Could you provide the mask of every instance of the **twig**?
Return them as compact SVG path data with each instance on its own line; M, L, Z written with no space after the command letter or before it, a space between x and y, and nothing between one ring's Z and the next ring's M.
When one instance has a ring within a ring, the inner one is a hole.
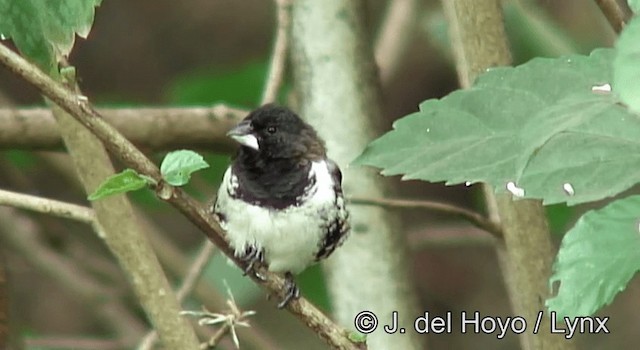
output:
M230 332L232 337L233 342L236 348L239 349L240 345L236 329L238 327L245 327L249 329L250 325L247 320L249 317L254 315L257 313L251 310L247 311L241 311L237 305L232 293L226 286L230 297L226 302L229 308L226 313L217 313L211 312L205 309L202 311L183 311L182 315L189 315L199 317L198 323L201 325L215 325L222 324L221 328L214 334L202 348L205 349L214 349L223 336Z
M206 240L197 256L190 267L182 284L176 293L176 297L180 303L191 293L208 262L215 250L215 246L208 240ZM138 350L147 350L152 348L158 340L158 333L154 330L147 333L139 345Z
M187 147L221 151L232 151L237 146L224 134L249 112L246 110L219 104L211 107L125 108L105 108L97 110L107 121L133 143L144 149L167 150ZM0 108L0 124L2 128L0 135L0 148L17 149L42 150L62 149L62 141L59 129L50 109L40 108Z
M215 250L215 246L208 240L203 243L203 245L201 249L190 268L181 286L176 294L178 299L182 301L189 295L195 286L203 271Z
M269 72L261 101L261 105L277 101L277 96L283 81L286 65L290 40L291 14L291 4L292 0L275 0L277 7L277 33L270 65Z
M90 225L94 225L95 217L93 210L83 206L72 204L50 199L3 190L0 189L0 204L42 213L73 220L85 223Z
M206 234L218 247L224 253L239 266L243 267L244 263L234 256L233 252L226 240L224 232L207 209L188 195L181 189L170 186L163 181L158 168L130 142L107 123L88 101L86 97L81 97L65 88L5 46L0 43L0 61L13 72L21 77L69 113L100 139L108 150L126 165L140 173L153 179L159 184L155 187L158 196L175 207ZM348 336L347 331L340 327L304 298L300 298L289 303L287 309L335 349L357 349L363 346L352 343ZM281 298L285 295L285 283L283 278L260 267L258 273L266 277L265 281L253 278L258 283Z
M29 195L17 193L0 189L0 205L6 205L27 210L38 212L85 223L91 226L100 238L105 238L104 230L96 219L94 211L92 209L82 206L50 199Z
M502 231L500 225L494 222L480 214L473 211L449 204L431 201L376 198L350 197L349 201L354 204L359 205L370 205L388 208L423 209L436 211L447 214L459 216L470 222L475 226L484 230L491 234L496 238L502 239Z
M421 13L418 0L396 0L388 2L388 8L375 48L375 58L379 67L380 75L380 79L383 84L387 84L394 75L400 66L416 29L414 28L418 17Z
M616 33L620 33L624 27L628 22L632 15L628 7L622 6L620 2L616 0L595 0L595 1L601 10Z

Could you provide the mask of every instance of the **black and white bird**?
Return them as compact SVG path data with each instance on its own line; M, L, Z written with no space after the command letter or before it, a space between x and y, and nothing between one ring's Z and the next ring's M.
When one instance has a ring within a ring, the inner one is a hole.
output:
M293 279L293 275L301 272L308 266L329 256L345 239L349 231L348 216L344 201L341 183L342 177L339 167L327 157L324 142L318 136L315 130L289 109L271 104L256 109L226 134L241 144L239 151L224 175L213 210L237 255L247 263L246 273L251 272L257 262L264 263L270 271L285 274L287 293L277 307L282 308L292 299L299 297L299 291Z

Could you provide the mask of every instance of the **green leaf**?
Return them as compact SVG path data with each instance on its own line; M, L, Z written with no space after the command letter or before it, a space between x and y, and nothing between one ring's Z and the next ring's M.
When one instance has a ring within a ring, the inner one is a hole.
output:
M616 54L613 66L613 85L615 88L615 92L619 95L621 100L636 112L640 112L640 18L636 16L626 25L619 38L616 44Z
M610 303L617 293L625 289L628 282L640 267L640 196L635 195L616 201L601 209L587 212L565 236L553 268L554 272L549 282L551 286L559 281L560 285L556 296L547 300L546 304L549 309L556 312L558 317L590 316L601 307Z
M174 186L181 186L188 183L193 172L209 167L208 163L204 161L203 157L195 152L188 150L180 150L178 151L174 151L166 155L161 165L161 172L164 180L168 183Z
M636 13L640 12L640 0L628 0L628 4L634 13Z
M91 201L97 200L107 196L124 193L137 190L142 188L149 184L149 180L147 178L140 175L132 169L126 169L120 173L113 175L103 182L88 198Z
M11 38L20 51L46 71L50 73L57 65L58 57L69 55L75 40L75 33L86 39L93 23L95 7L100 5L101 0L57 0L53 1L33 0L0 0L0 38Z
M362 343L366 342L367 336L366 334L363 334L356 331L351 331L353 332L349 332L348 336L349 340L353 342L354 343Z
M382 175L403 175L403 179L419 179L433 182L444 181L448 184L487 182L494 186L497 192L506 192L508 185L524 189L513 193L529 198L542 198L545 204L566 202L570 205L599 199L617 194L640 181L640 172L631 169L640 169L640 119L620 105L615 95L603 90L612 79L611 72L614 51L610 49L595 50L590 56L575 55L556 59L539 58L517 67L505 67L493 69L482 75L471 89L457 91L439 100L429 100L420 104L420 111L396 121L393 130L371 143L355 163L375 166L383 169Z

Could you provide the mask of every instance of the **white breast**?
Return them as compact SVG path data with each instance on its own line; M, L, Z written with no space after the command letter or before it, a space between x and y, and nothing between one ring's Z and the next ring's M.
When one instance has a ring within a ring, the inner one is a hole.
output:
M229 168L224 175L223 183L220 187L216 204L216 210L224 215L225 221L222 226L226 231L231 244L237 256L243 255L247 248L252 245L259 249L264 249L265 258L270 270L276 272L287 272L298 273L312 263L326 232L327 221L335 217L335 197L334 184L325 161L312 162L309 178L315 178L315 182L308 192L308 197L303 199L299 206L293 206L280 210L270 209L249 204L241 200L230 197L226 189L231 188L232 194L238 185L238 181Z

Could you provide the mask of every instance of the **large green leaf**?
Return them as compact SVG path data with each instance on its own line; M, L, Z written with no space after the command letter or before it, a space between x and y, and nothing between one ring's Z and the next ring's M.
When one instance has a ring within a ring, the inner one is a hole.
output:
M95 7L100 5L102 0L0 0L0 33L2 38L11 38L20 51L46 71L51 71L56 65L58 57L68 55L74 44L75 34L85 38L88 34L93 23Z
M613 70L614 84L616 93L620 96L620 99L636 112L640 112L640 20L637 16L626 25L619 38L616 44L616 56L614 61Z
M618 103L614 94L607 91L611 80L611 68L614 52L610 49L595 50L590 56L575 55L557 59L536 59L515 68L507 67L493 69L481 76L471 89L457 91L439 100L428 100L420 105L420 111L397 121L393 130L371 143L355 163L380 167L384 175L403 175L403 179L419 179L433 182L444 181L448 184L488 182L499 191L506 191L510 185L513 192L528 198L542 198L547 203L565 202L572 204L595 200L619 193L640 180L640 172L631 169L640 169L640 119Z
M560 281L557 295L546 302L547 307L552 311L556 311L559 317L589 316L604 305L609 304L618 292L624 290L628 282L640 267L640 196L631 196L614 202L601 209L586 213L564 237L553 269L554 273L550 280L550 285Z

